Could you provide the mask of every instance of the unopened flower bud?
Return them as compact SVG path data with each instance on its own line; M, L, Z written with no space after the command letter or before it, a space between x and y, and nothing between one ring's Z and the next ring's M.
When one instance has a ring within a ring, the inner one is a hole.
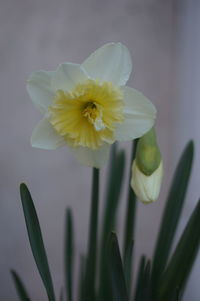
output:
M159 148L157 144L155 131L156 130L152 129L142 137L139 140L136 153L136 157L133 163L132 170L131 186L139 200L145 203L148 203L156 201L159 195L162 180L163 172L163 165Z

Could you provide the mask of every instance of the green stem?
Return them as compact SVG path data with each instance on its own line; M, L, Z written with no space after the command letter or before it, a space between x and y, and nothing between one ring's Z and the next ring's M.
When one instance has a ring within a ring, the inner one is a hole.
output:
M99 194L99 170L95 168L93 168L92 190L91 205L90 219L89 234L88 251L86 269L85 295L85 300L90 301L94 301L95 299L95 284L96 274L97 242L97 236L98 220L98 216Z
M125 260L125 257L126 251L131 242L134 238L135 223L136 209L136 198L135 194L132 189L130 185L130 183L132 172L132 163L136 153L136 147L137 141L135 140L132 145L131 165L130 166L129 185L128 196L127 201L127 205L125 222L124 241L123 257Z
M126 261L126 255L130 246L134 240L135 225L136 209L136 197L130 185L131 178L132 174L132 163L135 157L136 151L137 141L135 140L132 144L132 150L130 167L129 182L128 194L127 201L127 206L125 218L124 238L123 259L124 265ZM126 271L127 289L129 297L130 297L131 293L132 275L132 255L131 257L131 261L127 270Z
M65 262L65 279L66 285L67 299L68 301L72 301L73 299L73 266L74 260L73 255L74 237L73 222L73 218L72 214L71 209L68 208L66 212L66 224L65 229L66 233L65 234L65 250L64 254Z

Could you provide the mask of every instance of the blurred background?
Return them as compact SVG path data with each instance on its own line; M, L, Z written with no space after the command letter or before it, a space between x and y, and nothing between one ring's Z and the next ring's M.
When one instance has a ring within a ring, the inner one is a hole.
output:
M57 295L63 283L63 234L65 210L67 206L73 207L76 236L76 262L79 263L79 253L85 251L86 246L90 199L91 169L80 166L68 149L64 148L53 151L47 151L30 148L30 133L41 117L31 102L26 91L26 80L33 71L41 69L54 71L59 63L67 61L81 63L92 51L110 41L124 43L130 50L133 60L133 71L128 85L140 90L156 105L158 112L156 127L165 167L165 173L161 196L157 203L147 206L138 203L136 243L136 261L143 252L151 256L165 199L175 166L182 150L188 140L194 137L196 146L196 154L191 183L179 228L179 233L185 224L199 196L200 156L199 122L200 104L199 100L200 92L199 80L200 76L200 37L199 33L200 19L200 2L193 0L77 0L0 0L0 164L0 300L13 301L18 299L9 272L10 268L15 268L21 276L34 300L46 300L45 293L31 254L19 195L19 184L23 181L27 183L33 196L40 220ZM200 270L200 254L185 292L184 300L198 301L200 294L199 282ZM125 207L125 198L121 199L118 227L121 234ZM120 146L126 148L128 157L130 154L130 142ZM105 167L101 174L107 173ZM103 178L102 185L107 182ZM101 197L101 210L103 205Z

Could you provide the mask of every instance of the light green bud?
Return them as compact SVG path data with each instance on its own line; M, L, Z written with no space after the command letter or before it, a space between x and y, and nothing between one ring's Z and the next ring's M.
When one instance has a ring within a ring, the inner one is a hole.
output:
M139 139L137 147L136 156L136 162L138 167L141 172L148 176L149 176L159 167L161 160L161 155L160 150L157 144L155 129L153 127L152 129Z
M138 199L142 202L146 204L156 201L158 198L160 190L163 174L163 165L161 160L160 164L156 170L149 176L145 175L144 173L140 171L137 165L135 159L132 166L132 168L131 187L132 187Z

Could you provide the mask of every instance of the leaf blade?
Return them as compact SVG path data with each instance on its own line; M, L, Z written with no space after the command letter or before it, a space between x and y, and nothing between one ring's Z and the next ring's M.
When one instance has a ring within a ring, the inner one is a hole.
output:
M141 301L145 301L150 300L151 294L150 296L151 292L150 281L151 265L150 261L147 261L147 263L145 267L143 279L143 287L142 292Z
M134 299L132 300L137 301L141 301L142 295L143 286L143 282L145 271L146 261L146 257L143 255L140 260L139 268L137 274L137 278L135 290Z
M112 147L110 158L110 162L108 178L108 183L106 191L105 200L105 206L103 216L103 224L101 236L100 247L100 286L98 300L110 301L111 297L111 292L108 274L107 259L106 248L108 241L110 232L114 230L116 215L118 207L120 195L123 183L123 179L125 163L125 151L117 151L117 147L116 142Z
M32 198L30 193L26 185L23 182L20 186L20 192L22 204L26 225L27 230L30 244L33 256L40 275L46 290L48 297L50 301L55 301L55 295L51 276L50 272L46 253L43 241L42 235L38 218Z
M130 295L131 290L132 268L133 249L134 244L133 240L132 240L127 247L127 249L125 253L124 264L124 271L126 283L127 291L128 291L128 295Z
M175 232L182 210L184 201L191 172L193 159L194 150L194 146L192 141L190 141L185 148L181 157L179 161L173 178L171 188L169 193L168 198L164 211L155 249L153 258L152 279L153 293L156 289L161 275L166 265L174 238Z
M23 301L29 301L31 300L23 283L19 276L15 270L11 270L11 273L15 286L17 292L20 300Z
M200 200L199 200L185 228L176 248L165 271L161 280L158 298L158 300L166 301L170 299L171 295L177 291L177 287L181 292L183 287L184 287L195 259L200 245Z
M111 281L113 296L113 300L116 301L128 301L128 297L125 279L123 269L121 257L118 242L117 237L115 233L111 233L109 242L109 246L108 251L109 249L109 254L108 261L110 269L109 268L110 273Z

